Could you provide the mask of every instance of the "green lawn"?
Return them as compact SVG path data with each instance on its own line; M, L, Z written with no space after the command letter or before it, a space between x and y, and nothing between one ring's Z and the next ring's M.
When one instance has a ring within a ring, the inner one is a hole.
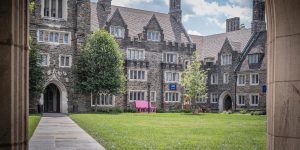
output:
M36 128L41 118L39 115L30 115L29 118L29 135L30 139L32 135L33 135L34 131Z
M266 146L266 138L265 134L266 130L266 116L259 116L241 115L235 114L231 115L219 114L204 114L196 115L176 113L172 114L134 114L127 113L123 114L112 115L106 114L76 114L69 116L107 149L118 149L127 150L148 149L187 150L199 149L201 150L263 150Z

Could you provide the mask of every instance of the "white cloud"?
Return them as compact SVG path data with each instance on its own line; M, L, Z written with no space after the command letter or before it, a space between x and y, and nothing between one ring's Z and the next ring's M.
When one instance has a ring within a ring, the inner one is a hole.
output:
M191 19L190 18L195 16L196 15L186 14L184 15L183 15L182 20L183 22L187 22Z
M187 34L196 35L202 36L203 35L199 32L195 30L188 30L187 32L189 33Z
M112 0L112 4L114 5L121 6L130 6L130 4L139 3L149 3L154 1L152 0Z
M247 0L249 1L245 0L229 0L230 3L235 4L241 6L249 6L251 2L252 1Z
M207 18L209 22L210 22L216 25L220 28L225 30L226 28L226 21L221 21L215 18Z

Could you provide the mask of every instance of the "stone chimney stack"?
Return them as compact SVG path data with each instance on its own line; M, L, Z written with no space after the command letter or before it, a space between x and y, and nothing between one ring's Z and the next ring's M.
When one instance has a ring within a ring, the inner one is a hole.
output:
M230 18L226 20L226 32L230 32L240 30L240 18L238 17L234 17L236 18Z
M253 0L253 11L252 28L252 33L260 31L264 31L266 30L265 13L265 1L263 0Z
M169 3L170 7L169 9L169 13L177 22L181 22L182 18L181 2L181 0L170 0Z
M109 15L111 12L111 1L113 0L98 0L97 5L97 14L99 23L99 27L102 28L104 27Z

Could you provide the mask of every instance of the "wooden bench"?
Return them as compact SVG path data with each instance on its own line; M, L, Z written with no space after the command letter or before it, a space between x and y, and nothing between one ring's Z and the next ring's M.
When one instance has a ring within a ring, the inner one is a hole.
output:
M148 101L138 100L136 100L134 105L138 113L139 112L147 112L148 110ZM156 107L152 107L150 102L150 112L156 112Z

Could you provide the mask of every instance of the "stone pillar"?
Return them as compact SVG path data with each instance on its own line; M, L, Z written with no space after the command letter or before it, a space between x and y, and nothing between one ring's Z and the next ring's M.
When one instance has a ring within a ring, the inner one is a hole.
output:
M299 150L300 146L300 14L300 0L266 0L267 7L268 25L268 75L267 82L268 86L267 101L268 129L267 130L267 150Z
M27 150L28 140L27 134L28 98L28 48L27 44L28 39L27 35L28 31L27 6L27 0L1 0L0 3L0 52L0 80L1 78L0 87L0 150Z

